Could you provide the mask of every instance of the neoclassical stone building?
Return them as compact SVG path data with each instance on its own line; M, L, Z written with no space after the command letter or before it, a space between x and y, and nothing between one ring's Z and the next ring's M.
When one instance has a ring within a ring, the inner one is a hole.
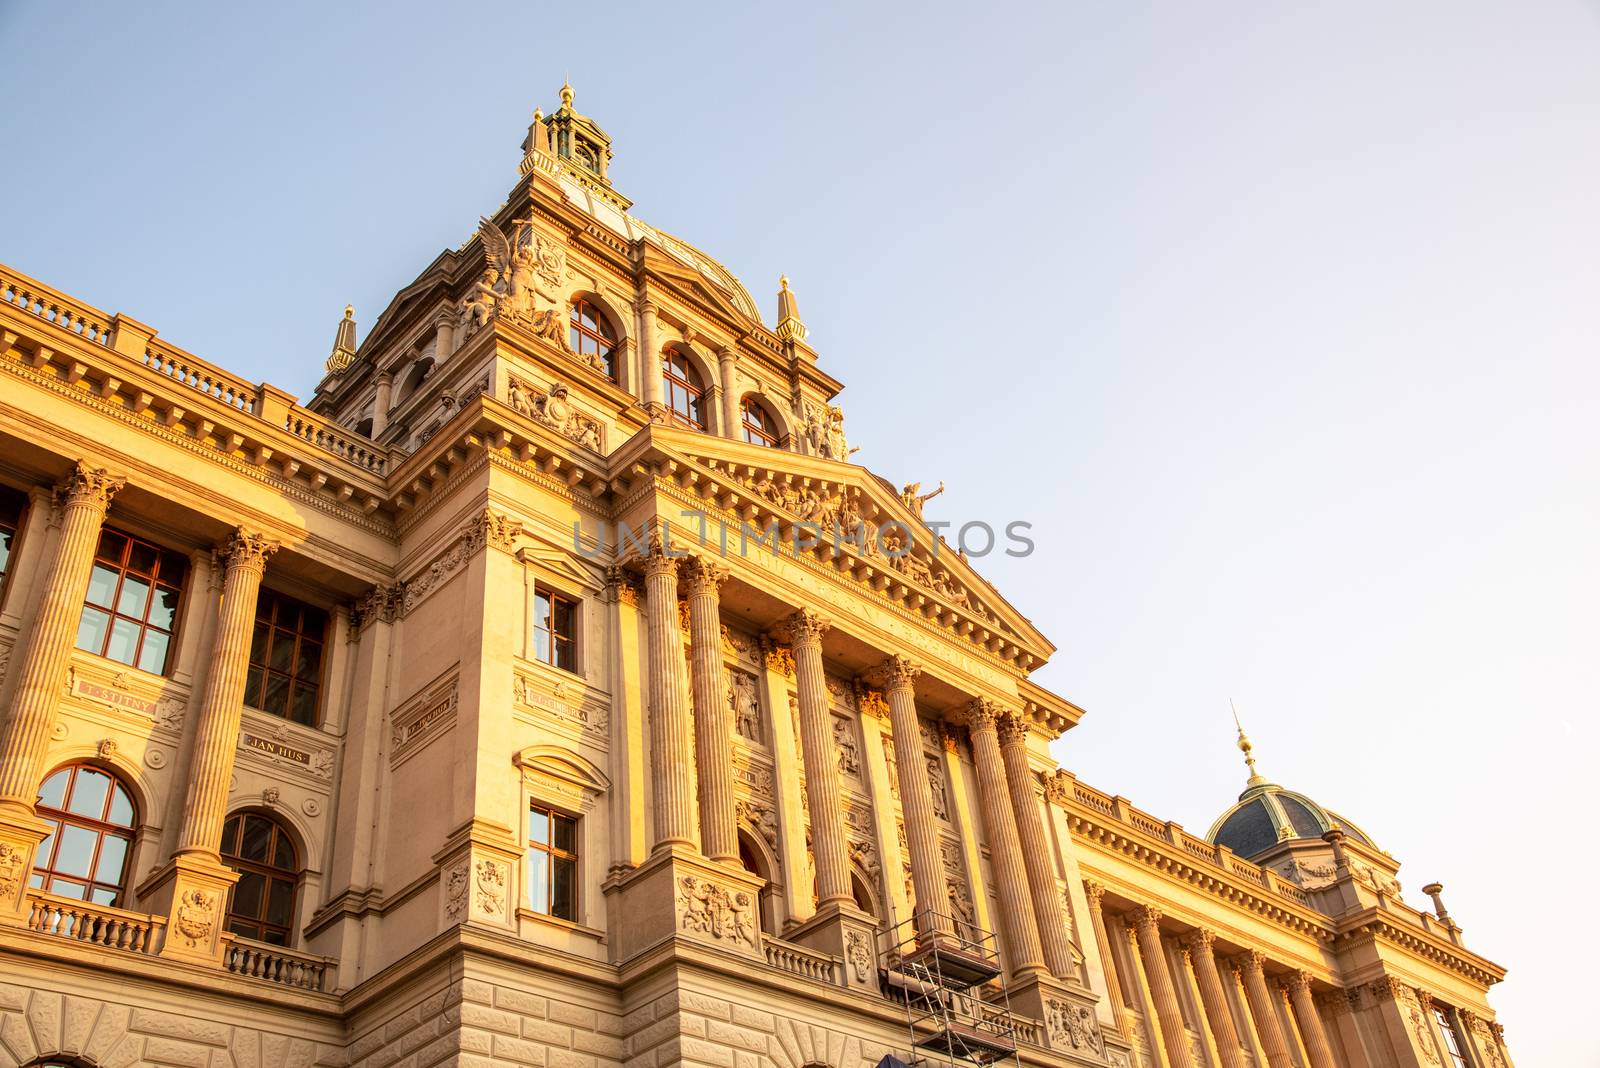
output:
M1220 1068L1507 1068L1511 1062L1485 993L1504 970L1467 949L1434 888L1431 913L1401 900L1396 863L1352 823L1253 773L1239 802L1202 838L1076 780L1048 752L1083 712L1030 679L1053 646L923 522L920 487L899 489L851 461L833 379L812 349L787 282L771 327L739 280L701 250L641 222L608 176L611 142L564 89L559 110L534 116L507 202L397 294L363 339L348 309L312 399L242 380L161 340L154 329L0 267L0 1063L124 1067L536 1065L542 1068L862 1068L881 1059Z

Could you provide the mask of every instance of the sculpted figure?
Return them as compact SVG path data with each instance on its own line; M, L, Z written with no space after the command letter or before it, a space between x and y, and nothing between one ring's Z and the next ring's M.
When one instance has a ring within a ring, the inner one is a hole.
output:
M920 494L921 482L908 483L901 489L901 498L908 508L920 519L923 514L923 507L926 502L944 493L945 487L942 479L937 489L927 494Z

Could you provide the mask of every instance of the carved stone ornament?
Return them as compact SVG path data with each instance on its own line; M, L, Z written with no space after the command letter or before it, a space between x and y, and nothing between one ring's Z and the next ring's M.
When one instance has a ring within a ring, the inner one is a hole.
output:
M56 500L58 507L87 506L94 508L102 515L108 509L111 499L125 484L125 478L113 475L103 468L96 468L80 460L71 474L57 487Z
M266 787L262 793L262 799L264 804L268 806L274 806L278 805L281 799L281 793L278 787Z
M486 916L497 918L503 916L508 872L506 866L489 859L478 859L474 865L475 907L477 912Z
M97 743L96 750L97 756L102 760L109 760L113 758L117 751L117 742L113 739L108 737L102 739Z
M871 716L880 720L887 720L889 716L889 711L887 703L882 694L875 690L863 688L857 698L857 706L860 713L864 716Z
M279 542L262 534L248 531L241 527L232 534L223 548L219 550L218 556L228 569L242 568L258 572L264 570L267 559L280 548Z
M569 402L569 386L558 380L552 381L548 391L541 390L511 374L508 378L507 402L520 413L562 434L581 446L596 452L603 452L603 429L597 421L580 412Z
M507 515L485 508L475 523L476 529L471 536L477 545L486 545L508 552L514 551L517 540L524 531L522 523Z
M778 847L779 831L776 816L771 807L758 801L740 798L735 803L735 820L755 831L775 851Z
M754 946L753 902L750 894L743 891L730 891L719 885L691 875L683 875L679 880L680 925L682 929L705 934L719 940L727 940Z
M860 770L859 748L855 740L854 733L849 722L838 717L832 717L832 736L838 755L838 767L841 774L859 778Z
M393 623L400 613L404 599L403 584L375 585L369 592L350 607L352 636L368 624L374 622Z
M733 669L728 674L728 701L737 733L753 743L762 744L762 738L758 692L756 679L748 673Z
M787 646L777 645L767 651L765 661L768 668L778 672L788 679L795 679L796 667L791 650Z
M881 664L869 673L869 680L886 692L898 689L911 690L922 671L921 666L904 656L896 654L889 657Z
M193 887L182 894L176 913L174 925L175 930L192 949L209 943L215 924L217 894Z
M0 842L0 902L9 902L15 900L22 889L31 866L31 857L18 846L8 842Z
M1093 1013L1088 1007L1049 998L1046 1002L1046 1022L1051 1045L1056 1048L1084 1049L1100 1056L1103 1052L1103 1044L1098 1026Z
M465 917L468 901L468 871L467 866L464 862L444 873L444 909L447 920L453 923L459 922Z
M925 757L934 813L937 818L948 821L950 817L948 805L948 794L942 758L930 755Z
M551 267L551 260L565 260L551 252L541 254L540 245L549 239L535 238L528 223L520 220L513 224L513 235L509 240L496 224L486 218L480 220L479 235L488 267L479 281L462 301L460 325L464 340L492 319L500 319L520 326L565 352L571 353L565 313L546 297L550 306L542 308L535 282L536 275L542 280L553 271L559 282L560 269Z
M791 645L818 644L832 624L823 616L809 610L802 609L789 616L779 624L777 629L780 637Z
M846 931L846 957L858 983L865 983L869 977L872 961L872 956L867 946L866 936L859 930L852 928Z

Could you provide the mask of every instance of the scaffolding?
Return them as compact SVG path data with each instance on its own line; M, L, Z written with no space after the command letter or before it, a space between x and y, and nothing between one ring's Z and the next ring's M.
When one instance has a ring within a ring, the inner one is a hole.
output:
M951 1065L993 1065L1007 1060L1018 1064L1016 1027L993 934L955 917L920 911L913 918L881 930L879 950L880 973L886 993L905 1004L913 1064L943 1061Z

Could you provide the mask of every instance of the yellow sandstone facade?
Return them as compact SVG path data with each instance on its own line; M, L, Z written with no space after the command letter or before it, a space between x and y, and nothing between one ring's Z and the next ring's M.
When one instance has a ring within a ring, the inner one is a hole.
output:
M528 1065L544 1068L863 1068L883 1059L1200 1068L1507 1068L1511 1062L1485 993L1504 970L1468 950L1432 886L1432 913L1402 903L1394 861L1350 822L1253 774L1241 801L1203 839L1076 780L1048 752L1083 712L1029 679L1054 647L923 522L920 486L895 487L851 461L834 379L819 364L786 281L772 328L736 277L695 247L640 222L608 176L611 142L564 89L559 110L534 117L508 201L396 295L363 340L348 309L316 393L305 405L166 344L153 329L0 267L0 1064L219 1068Z

